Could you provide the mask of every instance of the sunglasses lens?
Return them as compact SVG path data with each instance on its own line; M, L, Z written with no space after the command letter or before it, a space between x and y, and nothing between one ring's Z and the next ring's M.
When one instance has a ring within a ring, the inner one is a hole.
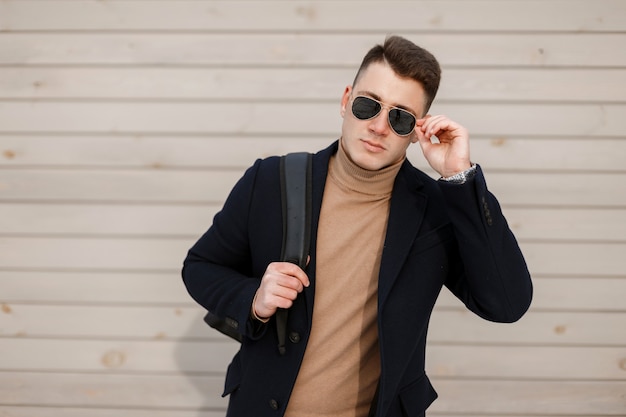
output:
M361 120L365 120L370 119L376 116L381 110L381 105L376 101L366 97L358 96L353 101L352 107L352 111L355 117Z
M391 109L389 112L389 122L391 126L396 133L401 136L405 136L409 134L413 131L416 121L414 116L410 113L406 111L399 109Z
M388 115L390 125L397 135L404 136L409 135L413 130L416 123L416 119L412 114L404 110L396 108L391 108ZM353 101L352 108L352 112L357 119L364 120L368 120L378 115L382 109L381 104L377 101L367 97L361 96L357 96Z

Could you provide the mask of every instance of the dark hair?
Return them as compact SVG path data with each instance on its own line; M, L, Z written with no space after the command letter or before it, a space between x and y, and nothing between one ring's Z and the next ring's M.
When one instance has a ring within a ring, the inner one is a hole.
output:
M412 42L400 36L392 36L387 37L383 45L377 45L370 49L363 59L353 83L355 85L361 74L370 64L381 62L387 63L393 70L400 77L413 79L421 84L425 92L426 97L425 112L429 109L436 95L439 86L441 75L441 69L439 64L435 57L428 51L416 45Z

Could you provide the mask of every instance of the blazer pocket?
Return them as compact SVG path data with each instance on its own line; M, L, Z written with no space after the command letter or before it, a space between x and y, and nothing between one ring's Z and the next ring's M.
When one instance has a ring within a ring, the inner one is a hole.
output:
M438 396L425 373L420 378L403 388L399 394L400 401L404 415L408 417L418 416L422 414Z
M242 369L240 357L240 353L237 353L229 365L226 374L224 391L222 394L222 398L234 392L239 386L241 382L242 376Z

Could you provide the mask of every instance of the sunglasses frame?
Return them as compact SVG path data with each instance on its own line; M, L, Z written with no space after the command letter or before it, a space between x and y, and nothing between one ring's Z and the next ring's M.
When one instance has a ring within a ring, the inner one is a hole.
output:
M352 97L350 109L354 117L359 120L370 120L376 118L386 107L387 111L387 121L390 127L395 134L402 137L405 137L410 135L414 132L417 119L417 117L413 114L407 110L395 106L391 106L384 103L371 97L363 95L358 95ZM409 114L413 119L413 127L410 132L404 134L398 133L392 124L391 120L390 111L392 110L397 110L401 112ZM378 103L380 106L380 110L375 114L368 118L363 119L357 116L354 112L354 103L357 98L363 98Z

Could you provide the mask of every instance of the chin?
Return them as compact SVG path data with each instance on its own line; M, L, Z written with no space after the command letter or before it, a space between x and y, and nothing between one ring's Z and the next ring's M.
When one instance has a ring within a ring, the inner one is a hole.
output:
M369 152L363 148L363 145L360 140L356 139L352 141L343 140L342 146L348 157L351 161L361 168L372 171L377 171L391 164L391 162L386 160L386 152L375 153Z
M381 169L389 165L386 161L382 160L371 155L366 154L364 155L357 155L356 159L353 160L354 163L363 169L371 171L376 171Z

